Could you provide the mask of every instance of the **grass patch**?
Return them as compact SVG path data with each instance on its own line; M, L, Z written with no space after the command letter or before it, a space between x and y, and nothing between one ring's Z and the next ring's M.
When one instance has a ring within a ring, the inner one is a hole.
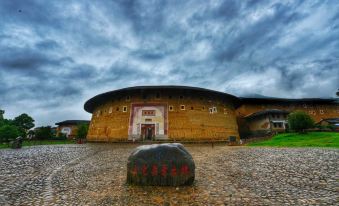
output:
M339 148L339 133L333 132L309 132L305 134L293 133L285 133L276 135L269 140L267 140L256 142L250 143L247 145L252 146L263 146L286 147L332 147Z
M67 144L75 144L75 141L73 140L29 140L31 141L25 140L23 143L23 147L39 145L50 145ZM0 149L6 148L10 148L10 145L6 144L0 144Z

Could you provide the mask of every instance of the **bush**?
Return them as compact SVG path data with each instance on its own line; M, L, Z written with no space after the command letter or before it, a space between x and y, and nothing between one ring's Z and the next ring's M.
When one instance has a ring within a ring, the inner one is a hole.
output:
M47 127L42 127L38 128L36 132L35 133L35 138L39 140L44 140L53 138L53 135L51 126L45 126Z
M306 129L313 128L314 126L314 120L306 113L302 111L295 111L297 112L290 113L288 116L288 121L289 127L290 129L300 133L304 133Z
M88 129L88 124L79 124L78 127L77 135L77 139L85 139L87 135Z
M19 131L17 127L13 125L5 125L0 127L0 142L8 142L12 140L13 140L19 136Z

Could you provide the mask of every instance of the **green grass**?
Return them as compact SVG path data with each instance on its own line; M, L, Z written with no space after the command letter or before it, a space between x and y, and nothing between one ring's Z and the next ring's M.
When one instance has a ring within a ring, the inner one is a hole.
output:
M30 141L26 140L23 143L23 147L39 145L50 145L67 144L74 144L75 142L76 141L70 140L43 140L39 141L40 140L34 140ZM0 149L6 148L10 148L11 147L7 144L0 144Z
M332 147L339 148L339 133L331 132L309 132L305 134L293 133L285 133L276 135L269 140L267 140L256 142L250 143L247 145L252 146L262 146L285 147Z

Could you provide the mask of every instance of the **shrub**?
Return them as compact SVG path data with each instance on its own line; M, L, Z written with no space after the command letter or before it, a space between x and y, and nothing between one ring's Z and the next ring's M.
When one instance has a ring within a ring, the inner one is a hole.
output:
M79 124L78 127L77 135L77 139L85 139L87 135L88 129L88 124Z
M51 126L44 126L46 127L42 127L38 128L36 132L35 133L35 138L39 140L44 140L53 138L53 134L52 131Z
M300 133L304 133L306 129L308 129L314 127L314 120L306 113L302 111L298 111L291 113L288 115L288 119L289 127L290 129Z
M19 135L19 131L17 127L13 125L5 125L0 127L0 142L8 142L15 139Z

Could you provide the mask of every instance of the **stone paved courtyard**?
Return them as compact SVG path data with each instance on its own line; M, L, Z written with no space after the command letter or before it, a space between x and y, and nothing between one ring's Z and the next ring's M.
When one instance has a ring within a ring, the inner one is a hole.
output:
M339 175L338 171L339 161L339 150L334 149L282 148L261 148L216 146L206 145L186 145L196 163L196 180L194 186L184 187L150 187L129 186L125 184L126 176L126 162L129 154L136 145L126 144L88 144L84 145L39 146L15 150L6 149L0 150L0 205L337 205L339 198Z

